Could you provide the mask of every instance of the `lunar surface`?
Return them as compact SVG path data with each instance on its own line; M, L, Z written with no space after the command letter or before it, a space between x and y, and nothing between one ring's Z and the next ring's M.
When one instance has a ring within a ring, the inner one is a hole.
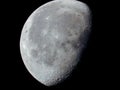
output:
M22 58L25 66L32 76L41 83L47 86L50 86L55 85L66 79L69 76L80 60L81 54L83 51L83 49L86 45L87 39L90 32L90 21L91 23L90 16L90 10L88 6L84 3L79 1L73 0L55 0L50 2L49 2L41 6L32 13L27 20L24 25L21 33L20 42L20 49Z

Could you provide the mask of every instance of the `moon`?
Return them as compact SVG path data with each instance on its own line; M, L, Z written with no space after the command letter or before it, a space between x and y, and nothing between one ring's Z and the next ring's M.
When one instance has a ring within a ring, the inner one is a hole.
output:
M91 19L91 15L89 7L84 3L79 1L73 0L55 0L47 3L37 8L28 18L24 25L21 33L20 42L20 50L22 58L23 61L25 66L32 76L41 83L47 86L52 86L57 84L66 79L77 65L79 63L81 55L83 51L83 48L87 46L86 45L87 39L91 30L90 29L91 23L90 25Z

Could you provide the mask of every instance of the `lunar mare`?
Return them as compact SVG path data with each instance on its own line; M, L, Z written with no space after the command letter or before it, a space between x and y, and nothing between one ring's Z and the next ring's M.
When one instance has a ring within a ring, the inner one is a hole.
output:
M22 58L25 65L27 69L36 80L47 86L51 86L59 83L69 76L72 71L78 63L80 60L81 54L83 50L83 49L86 45L87 39L90 32L90 21L91 23L90 16L90 10L88 6L82 2L74 0L56 0L47 3L41 6L32 13L27 20L22 30L20 40L20 49Z

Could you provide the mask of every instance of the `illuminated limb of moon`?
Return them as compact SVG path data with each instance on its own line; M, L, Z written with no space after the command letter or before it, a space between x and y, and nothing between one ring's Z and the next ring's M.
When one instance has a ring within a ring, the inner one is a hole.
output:
M56 84L60 82L66 78L72 71L77 64L81 55L82 51L85 46L85 42L87 41L88 35L90 31L90 11L87 5L81 2L74 0L57 0L46 3L33 12L30 16L26 22L24 26L21 34L20 45L21 55L24 63L29 72L33 75L32 76L40 82L47 86L51 86Z

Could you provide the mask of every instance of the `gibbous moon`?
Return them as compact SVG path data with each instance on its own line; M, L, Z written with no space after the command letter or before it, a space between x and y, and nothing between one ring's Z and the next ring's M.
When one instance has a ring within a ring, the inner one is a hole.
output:
M27 20L24 25L21 33L20 42L20 49L22 58L25 66L32 76L41 83L47 86L50 86L55 85L66 79L69 76L80 60L81 54L82 56L83 48L87 46L86 45L87 39L90 32L90 24L91 20L90 11L89 7L84 3L79 1L73 0L55 0L47 3L41 6L32 13Z

